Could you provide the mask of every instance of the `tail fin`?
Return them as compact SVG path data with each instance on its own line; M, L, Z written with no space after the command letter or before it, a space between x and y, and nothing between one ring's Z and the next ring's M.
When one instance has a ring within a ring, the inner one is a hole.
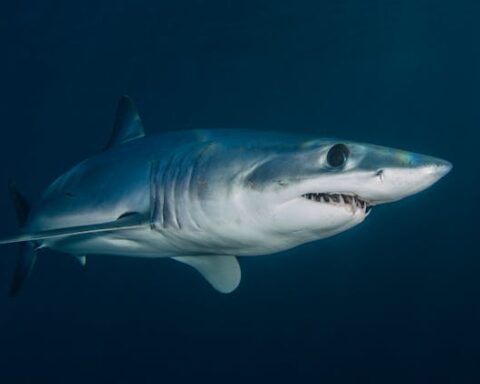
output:
M10 296L15 296L20 291L31 272L35 263L36 257L36 244L32 241L31 241L20 244L19 253L17 257L17 263L10 289ZM16 211L17 221L20 228L24 226L28 217L30 211L30 207L26 199L18 190L14 182L10 180L9 187L10 195Z
M17 258L17 263L14 274L11 284L9 293L10 297L15 297L22 288L26 280L30 275L32 270L37 256L34 242L24 242L19 245L19 252Z
M29 204L23 195L19 191L15 183L10 179L9 185L9 189L10 195L14 205L16 212L18 225L20 228L23 227L27 219L29 212L30 212L30 208Z

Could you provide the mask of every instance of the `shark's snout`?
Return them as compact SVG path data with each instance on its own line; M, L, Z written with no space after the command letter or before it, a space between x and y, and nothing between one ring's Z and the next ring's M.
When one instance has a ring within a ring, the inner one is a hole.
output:
M372 188L370 192L371 196L366 197L374 204L380 204L399 200L424 190L431 186L438 181L452 169L452 164L448 161L427 156L411 154L408 161L404 160L390 166L377 171L378 180L378 184L376 188Z
M420 155L413 155L416 157L416 161L402 168L410 174L409 178L411 182L418 185L418 187L424 187L419 190L428 187L439 180L447 174L449 173L452 168L452 164L445 160L428 156Z
M444 176L450 172L453 166L450 162L446 161L447 160L436 159L434 163L430 165L430 171L437 180L441 179Z

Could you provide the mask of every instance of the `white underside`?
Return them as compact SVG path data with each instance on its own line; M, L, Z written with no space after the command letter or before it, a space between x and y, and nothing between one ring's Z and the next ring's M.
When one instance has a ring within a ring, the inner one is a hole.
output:
M323 233L313 233L309 231L301 231L293 232L287 235L283 233L272 233L268 235L246 230L242 233L238 232L234 242L230 241L226 235L197 232L182 233L175 230L166 230L161 232L147 228L143 229L126 230L90 235L83 235L67 237L46 241L43 245L49 248L76 255L101 254L135 257L171 257L189 255L223 255L250 256L265 255L283 251L307 242L332 236L341 231L327 231ZM342 228L342 231L359 223L355 222L347 228Z

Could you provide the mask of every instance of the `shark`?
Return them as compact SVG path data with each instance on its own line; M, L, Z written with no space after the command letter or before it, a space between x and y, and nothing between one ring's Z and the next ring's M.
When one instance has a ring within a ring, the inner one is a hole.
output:
M19 233L0 240L0 244L18 243L19 251L10 290L12 296L17 294L32 271L38 252L47 248L74 256L84 265L88 255L114 255L130 257L169 258L193 267L219 292L230 293L239 286L241 273L238 257L274 254L310 242L336 235L363 222L375 206L400 200L428 188L449 172L453 165L447 161L432 157L370 144L268 131L225 129L175 131L146 135L136 107L128 96L123 96L119 102L110 140L101 151L81 162L59 177L47 188L37 203L31 206L12 181L10 192L16 211Z

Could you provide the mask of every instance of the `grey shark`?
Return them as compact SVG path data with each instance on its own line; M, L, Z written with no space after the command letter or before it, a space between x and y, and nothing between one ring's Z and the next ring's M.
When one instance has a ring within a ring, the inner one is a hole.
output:
M233 292L240 283L241 275L237 257L273 254L309 242L332 236L360 224L376 205L395 201L424 190L448 173L452 166L449 162L431 157L373 145L341 140L308 138L287 134L241 130L202 130L180 131L146 136L135 106L127 96L120 99L111 140L103 151L75 166L52 183L35 206L31 207L12 183L10 190L16 208L21 234L0 240L0 244L19 243L21 248L11 290L12 295L18 292L33 266L38 249L47 248L74 255L84 264L87 254L102 254L138 257L167 257L189 265L198 270L214 288L223 293Z

